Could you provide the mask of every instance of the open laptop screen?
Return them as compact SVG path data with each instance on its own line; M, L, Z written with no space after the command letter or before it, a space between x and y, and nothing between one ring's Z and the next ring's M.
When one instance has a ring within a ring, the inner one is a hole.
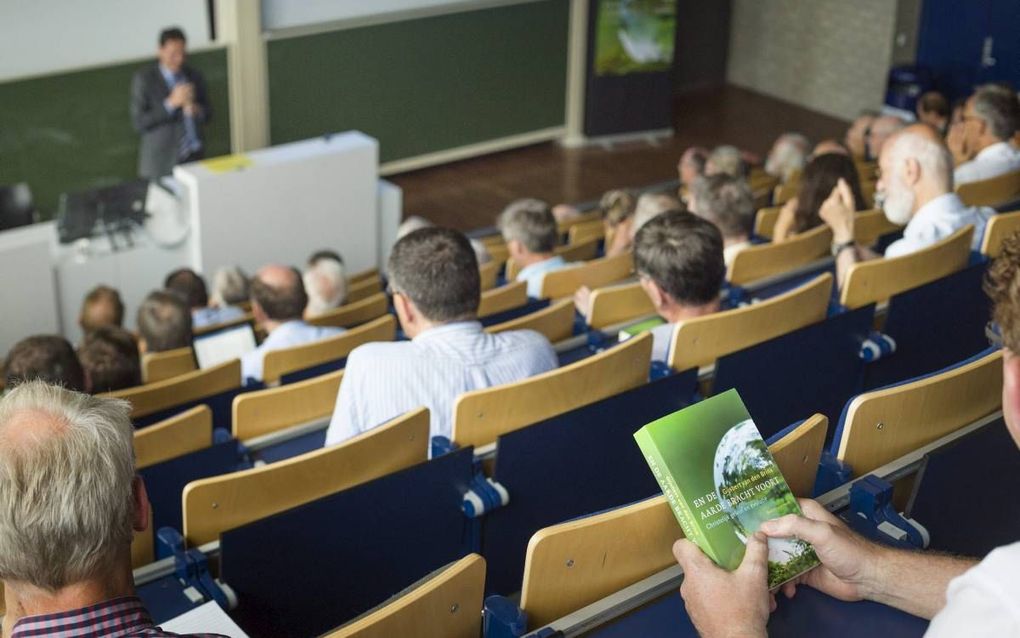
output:
M240 357L256 348L256 344L254 332L250 324L246 323L238 326L222 330L195 338L193 344L195 354L200 370L215 366Z

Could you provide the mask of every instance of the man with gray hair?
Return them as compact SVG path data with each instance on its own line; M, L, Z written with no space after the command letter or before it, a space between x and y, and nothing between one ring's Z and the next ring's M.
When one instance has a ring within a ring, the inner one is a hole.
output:
M804 135L794 132L788 132L779 136L774 143L767 156L764 168L765 172L779 179L784 183L805 167L810 150L810 142Z
M869 159L880 159L882 148L891 136L906 126L906 122L902 119L894 115L882 115L873 121L867 133L866 141Z
M728 145L723 145L715 148L709 156L706 164L705 175L712 175L720 173L724 173L739 178L745 178L747 174L747 167L744 161L740 150L734 146Z
M998 85L987 85L979 88L965 103L961 122L953 125L946 141L957 165L954 174L956 185L993 178L1008 173L1020 170L1020 150L1011 142L1020 125L1020 104L1014 92Z
M556 221L548 204L536 199L521 199L509 204L499 217L498 225L508 248L510 258L521 268L515 280L527 282L527 295L537 299L540 295L545 274L568 267L567 262L560 256L553 254L559 238Z
M320 258L305 269L303 273L303 283L308 296L308 301L305 311L305 317L314 317L336 308L344 303L347 295L347 279L342 262L331 258Z
M914 124L897 133L885 143L879 163L881 174L877 189L886 217L895 224L906 226L902 238L886 248L885 257L903 256L930 246L968 225L974 226L973 246L977 249L982 237L985 224L995 211L988 208L966 207L953 191L952 158L942 139L933 128L924 124ZM857 245L854 240L854 221L856 217L854 198L849 185L841 178L820 209L819 215L833 230L832 254L836 258L838 279L841 285L851 265L856 262L877 257L870 249Z
M722 234L724 246L723 252L725 264L729 266L740 251L749 246L755 212L753 195L746 180L723 174L718 174L704 177L695 182L690 203L690 212L714 224Z
M354 349L349 356L325 441L326 445L338 444L423 405L430 409L430 435L451 438L453 409L456 398L466 392L516 381L557 368L558 360L546 337L529 329L491 334L484 331L476 316L481 294L478 262L467 238L457 231L432 227L416 230L396 242L388 262L389 283L399 323L410 341L364 344Z
M90 396L32 380L17 387L0 401L0 574L6 593L3 635L18 638L37 636L174 636L157 628L140 600L135 595L132 576L131 549L133 533L147 531L150 505L142 482L135 469L130 405L124 401Z
M241 268L237 266L219 268L212 279L212 292L209 299L209 305L217 307L238 305L249 300L249 284L247 276Z
M158 290L149 294L138 309L137 320L139 335L139 349L142 354L166 351L190 346L192 337L192 315L183 297L176 293L168 290Z

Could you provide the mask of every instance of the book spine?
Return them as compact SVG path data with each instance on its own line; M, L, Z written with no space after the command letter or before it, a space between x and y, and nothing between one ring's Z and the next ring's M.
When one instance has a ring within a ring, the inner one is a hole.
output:
M702 528L698 525L691 509L681 492L674 478L667 468L660 452L654 440L646 430L639 430L634 436L648 464L682 529L686 538L695 543L708 555L715 560L715 555Z

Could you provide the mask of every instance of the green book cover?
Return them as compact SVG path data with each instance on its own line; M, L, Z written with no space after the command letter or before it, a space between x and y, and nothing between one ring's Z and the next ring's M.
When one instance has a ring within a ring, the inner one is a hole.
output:
M788 514L801 514L799 506L736 390L730 390L650 423L633 435L688 539L694 542L721 567L733 571L742 561L746 542L758 529L762 522ZM798 539L769 539L769 588L773 588L818 565L818 559L810 545Z
M650 330L666 323L663 318L655 317L624 328L619 331L618 340L623 341L629 338Z

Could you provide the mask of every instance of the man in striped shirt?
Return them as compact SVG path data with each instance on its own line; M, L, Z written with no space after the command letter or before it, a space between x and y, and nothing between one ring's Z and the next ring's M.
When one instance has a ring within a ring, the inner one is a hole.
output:
M478 263L469 241L460 233L440 228L423 228L409 234L395 244L388 266L394 305L401 325L410 341L391 343L369 343L356 348L347 359L346 369L326 438L326 445L337 444L422 405L430 409L431 436L451 437L453 404L457 396L469 391L509 383L556 368L557 358L546 337L532 331L513 331L488 335L477 320L480 291Z
M134 531L146 531L150 507L142 481L135 473L130 405L124 401L94 397L36 381L20 384L0 401L0 528L0 574L5 590L6 615L3 620L3 635L18 638L43 636L63 638L116 638L174 636L157 628L139 599L134 596L130 547Z

